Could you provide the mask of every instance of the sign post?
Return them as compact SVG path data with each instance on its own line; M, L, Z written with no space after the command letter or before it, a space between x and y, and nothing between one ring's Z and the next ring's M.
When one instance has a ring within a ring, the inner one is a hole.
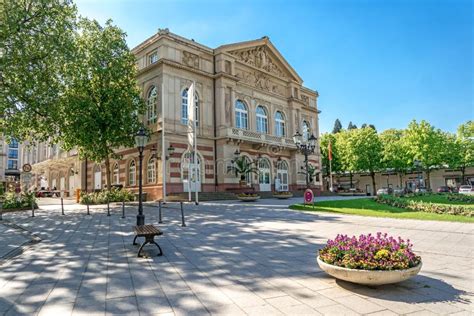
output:
M308 189L305 190L304 195L304 204L313 204L314 206L313 200L314 202L314 194L312 190L308 188Z

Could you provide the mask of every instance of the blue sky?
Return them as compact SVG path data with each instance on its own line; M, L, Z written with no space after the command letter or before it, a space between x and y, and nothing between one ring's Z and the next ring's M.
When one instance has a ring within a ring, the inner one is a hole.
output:
M413 119L420 120L425 119L437 127L449 131L455 131L458 125L474 117L473 56L473 6L471 0L407 0L403 1L381 0L245 1L219 1L84 0L76 1L80 14L104 23L109 17L128 34L128 44L132 48L156 32L158 28L169 28L171 32L193 39L212 48L225 44L269 36L272 42L304 80L304 85L319 92L320 124L321 132L331 131L336 118L340 119L345 128L350 120L358 126L364 123L374 124L379 131L391 128L404 128Z

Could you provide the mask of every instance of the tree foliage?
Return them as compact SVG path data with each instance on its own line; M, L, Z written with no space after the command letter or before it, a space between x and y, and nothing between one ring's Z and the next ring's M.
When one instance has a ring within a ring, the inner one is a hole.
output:
M357 129L357 126L356 125L351 122L353 121L350 121L347 128L349 130L353 129Z
M335 134L341 131L342 129L342 125L339 119L336 119L334 125L332 133Z
M144 104L140 97L140 92L137 85L136 76L135 58L126 45L125 34L109 20L103 28L97 21L81 20L80 25L80 30L75 40L76 60L80 61L69 65L66 75L68 86L63 99L63 105L61 109L61 139L63 146L66 150L76 148L81 156L97 162L105 161L107 178L107 185L110 189L110 165L109 160L115 149L121 146L129 147L134 146L134 136L141 125L139 115L144 113Z
M60 119L57 109L67 83L64 78L65 71L70 63L74 49L74 32L76 25L76 9L70 0L52 0L46 1L22 0L4 0L1 5L0 20L0 110L3 114L0 123L0 127L3 133L13 136L19 140L25 140L29 139L44 140L58 135L58 123Z

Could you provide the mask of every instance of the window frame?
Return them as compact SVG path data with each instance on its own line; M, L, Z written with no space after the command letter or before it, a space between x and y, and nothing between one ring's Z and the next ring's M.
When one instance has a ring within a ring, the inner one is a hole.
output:
M114 184L120 184L120 174L119 165L117 161L114 165L113 170L113 174Z
M136 163L134 159L133 159L129 162L128 167L128 182L129 186L136 186L136 174L137 168ZM132 163L133 165L133 170L132 167ZM133 173L133 177L132 179L132 175ZM133 180L133 181L130 180L134 179Z
M256 109L256 128L257 132L264 134L268 134L268 116L267 111L265 107L261 105L258 105Z
M284 114L280 111L276 111L275 114L275 135L279 137L285 137L286 135L286 122ZM277 116L279 115L282 117L281 118Z
M248 108L245 102L239 99L235 102L234 108L235 120L235 127L241 129L246 129L246 131L249 127L248 120ZM238 108L238 105L243 105L243 110L242 108Z
M188 92L189 88L185 88L181 93L181 124L187 125L189 121L188 110ZM199 126L200 114L199 116L200 103L199 105L200 100L197 91L195 91L195 116L196 126Z
M155 52L150 53L148 57L148 61L150 65L153 64L154 64L158 61L159 57L158 59L158 53L157 51L153 51Z
M147 163L147 183L156 183L157 178L156 163L156 159L153 157L149 159ZM150 171L150 167L153 167L152 171L151 169ZM150 176L151 174L151 178Z
M155 124L157 121L157 108L158 92L156 86L152 85L149 89L147 95L147 109L146 113L147 117L147 123L148 125Z

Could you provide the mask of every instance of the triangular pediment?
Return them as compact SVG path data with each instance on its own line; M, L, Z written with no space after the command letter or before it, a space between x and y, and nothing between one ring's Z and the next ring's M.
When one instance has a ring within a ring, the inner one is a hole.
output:
M266 72L285 80L295 81L301 84L303 80L299 76L274 46L267 37L265 37L259 40L244 42L222 46L217 49L218 52L225 52L234 56L238 61Z

